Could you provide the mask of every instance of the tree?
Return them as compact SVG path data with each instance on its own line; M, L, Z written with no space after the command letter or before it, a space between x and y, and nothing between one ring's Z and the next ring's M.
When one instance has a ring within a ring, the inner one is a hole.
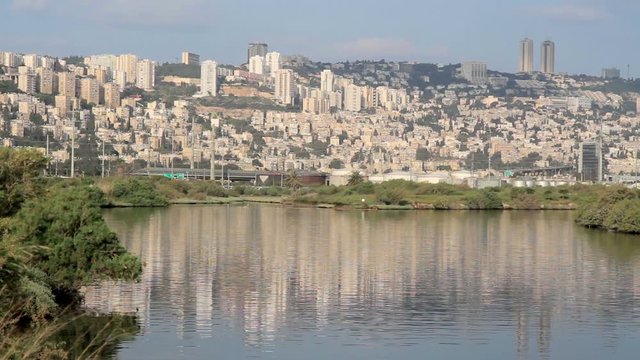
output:
M10 310L17 304L21 306L15 315L19 318L36 319L55 312L59 305L79 304L79 288L100 279L138 279L142 270L141 262L122 247L115 234L110 231L102 217L100 206L107 203L101 191L88 182L72 181L53 183L41 176L48 162L41 154L34 150L17 150L0 148L0 290L0 314Z
M355 186L360 184L364 181L364 177L362 175L359 171L353 171L350 176L347 183L348 186Z
M288 171L285 181L285 184L287 187L296 191L302 186L302 183L298 173L295 169L291 169L293 170Z
M338 159L333 159L328 165L330 169L343 169L344 167L344 163L342 160Z

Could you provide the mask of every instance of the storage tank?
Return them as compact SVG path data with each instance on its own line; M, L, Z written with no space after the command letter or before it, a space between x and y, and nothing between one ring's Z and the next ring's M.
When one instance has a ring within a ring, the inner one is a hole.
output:
M427 183L432 184L445 183L449 182L450 178L448 174L436 173L433 173L429 174L422 174L414 176L414 181L421 183Z
M408 172L393 172L385 174L384 175L384 181L397 180L402 180L411 181L411 174Z
M526 187L526 182L523 180L514 180L513 182L513 186L517 188L522 188Z

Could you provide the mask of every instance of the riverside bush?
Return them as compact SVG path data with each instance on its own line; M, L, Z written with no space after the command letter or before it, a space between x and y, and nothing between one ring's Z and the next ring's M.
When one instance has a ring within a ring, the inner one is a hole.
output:
M113 185L111 194L116 200L139 207L156 207L167 206L168 202L167 198L159 193L150 181L136 178L126 178L122 179L116 180Z

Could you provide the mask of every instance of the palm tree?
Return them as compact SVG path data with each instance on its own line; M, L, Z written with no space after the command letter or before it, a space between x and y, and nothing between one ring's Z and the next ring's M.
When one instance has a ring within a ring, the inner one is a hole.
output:
M296 191L302 186L302 183L297 171L297 170L293 169L288 171L287 176L285 181L285 185L290 188Z
M364 178L360 172L354 170L351 174L348 180L347 185L350 186L355 186L363 182L364 182Z

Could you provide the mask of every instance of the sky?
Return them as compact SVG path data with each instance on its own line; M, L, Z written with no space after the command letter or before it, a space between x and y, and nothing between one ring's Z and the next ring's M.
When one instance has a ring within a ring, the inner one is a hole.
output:
M526 36L534 40L535 67L539 68L540 42L552 39L556 44L556 72L598 75L603 67L619 67L624 77L630 64L631 76L640 77L640 21L640 1L636 0L368 0L49 0L0 0L0 51L47 54L57 56L114 53L132 53L161 62L173 62L186 50L200 54L203 60L210 59L227 64L240 64L246 61L246 47L249 42L267 42L271 51L277 51L285 55L302 54L318 61L334 62L348 60L398 60L448 64L466 61L485 61L490 69L508 72L517 72L519 41Z

